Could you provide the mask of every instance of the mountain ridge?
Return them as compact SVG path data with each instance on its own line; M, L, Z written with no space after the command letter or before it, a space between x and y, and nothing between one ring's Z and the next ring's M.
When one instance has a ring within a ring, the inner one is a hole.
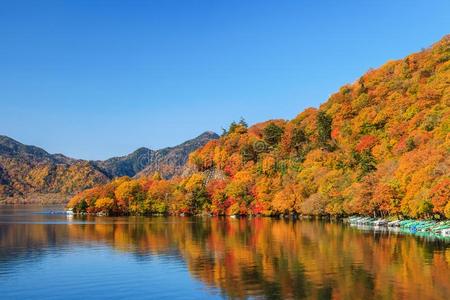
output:
M218 138L217 134L210 132L206 132L177 146L154 150L142 147L125 156L114 157L106 160L87 160L71 158L61 154L52 154L37 146L23 144L16 140L4 135L0 135L0 200L12 197L25 198L29 195L49 194L54 195L70 195L86 188L107 182L116 177L127 176L131 177L135 176L146 167L150 167L153 172L161 172L166 179L181 174L180 165L184 164L189 153L212 139ZM169 154L171 160L165 159ZM138 176L145 176L144 173ZM158 156L158 160L153 159ZM164 168L160 167L164 164Z

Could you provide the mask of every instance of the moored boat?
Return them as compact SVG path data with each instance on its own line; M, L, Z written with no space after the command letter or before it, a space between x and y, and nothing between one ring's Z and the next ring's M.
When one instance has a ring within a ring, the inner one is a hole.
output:
M445 228L447 229L443 229L441 232L441 235L445 237L450 237L450 228Z
M384 219L379 219L373 222L374 227L375 226L386 226L388 225L388 221Z

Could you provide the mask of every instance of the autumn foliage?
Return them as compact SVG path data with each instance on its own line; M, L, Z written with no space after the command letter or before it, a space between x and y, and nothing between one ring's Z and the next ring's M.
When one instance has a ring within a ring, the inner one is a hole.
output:
M69 206L82 211L108 210L112 213L130 213L134 214L163 213L259 214L268 215L291 214L326 215L368 214L381 216L398 215L413 217L450 217L450 35L429 48L398 61L388 62L379 69L370 71L353 83L343 87L318 109L309 108L290 121L273 120L248 127L244 120L232 124L219 140L212 141L190 155L188 175L168 181L157 178L136 179L120 178L106 185L82 192L72 199Z

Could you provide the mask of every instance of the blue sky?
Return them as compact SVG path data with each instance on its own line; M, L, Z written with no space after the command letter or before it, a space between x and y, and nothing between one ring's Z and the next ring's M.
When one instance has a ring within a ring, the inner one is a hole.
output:
M379 66L390 59L396 59L429 46L450 32L450 1L383 1L233 1L188 1L163 0L159 1L13 1L1 0L0 5L0 132L24 143L37 145L53 153L62 153L76 158L101 159L130 152L141 146L156 148L174 145L208 130L219 132L232 121L244 117L250 123L276 118L293 118L306 107L318 106L342 85L355 80L370 68Z

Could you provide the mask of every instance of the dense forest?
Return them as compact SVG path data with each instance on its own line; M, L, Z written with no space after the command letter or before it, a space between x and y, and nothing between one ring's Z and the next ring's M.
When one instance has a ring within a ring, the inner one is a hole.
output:
M400 215L416 218L421 217L450 218L450 35L429 48L398 61L390 61L378 69L369 71L355 82L344 86L319 108L309 108L290 121L272 120L249 127L244 120L232 123L219 140L212 141L190 155L185 175L165 181L157 172L153 176L134 179L124 177L116 179L105 185L86 190L73 197L68 206L78 212L121 214L192 214L207 213L215 215L273 215L288 214L341 216L349 214Z

